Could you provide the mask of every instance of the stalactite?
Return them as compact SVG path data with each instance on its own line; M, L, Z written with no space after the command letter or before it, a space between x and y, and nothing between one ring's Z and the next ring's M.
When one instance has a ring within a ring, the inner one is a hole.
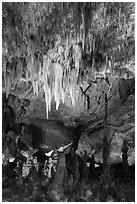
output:
M86 15L86 4L84 7L84 14L83 12L84 16L84 52L86 52L86 38L87 32L86 34L87 30L87 26Z
M82 15L81 13L82 21L82 48L84 52L85 43L84 45L85 39L85 27L84 14L84 8L82 8Z
M75 90L77 78L76 79L76 74L77 74L75 69L72 69L70 73L69 80L69 90L72 104L74 107L76 105L75 96Z
M77 14L78 16L77 11L77 2L75 2L74 13L75 17L74 18L75 32L75 37L76 41L75 41L77 44L77 32L78 34L77 25Z
M77 42L81 41L80 40L80 25L81 15L79 7L79 2L77 2Z
M10 72L6 72L6 98L7 100L8 96L10 93L12 83L12 79L11 74Z
M95 61L95 36L93 36L92 47L92 51L93 55L92 60L92 73L94 71Z
M47 81L47 75L45 72L44 77L44 91L45 95L46 109L46 115L48 120L48 116L50 104L50 102L49 98L50 100L49 95L49 89Z
M62 13L64 10L64 2L61 2L62 9Z
M82 51L79 45L75 45L74 47L73 45L73 56L74 54L73 58L75 63L76 74L77 79L78 78L79 72L80 63L82 58Z
M55 77L55 82L54 95L56 103L56 110L58 110L60 100L60 96L61 94L60 93L62 85L63 71L63 69L61 65L57 63L55 63L53 64L54 68L53 66Z
M88 42L89 44L88 40L89 42L88 35L89 37L90 28L92 20L92 9L90 7L90 3L85 3L84 7L83 5L83 10L81 16L82 16L83 32L83 49L86 53L88 50Z
M74 15L75 13L75 23L76 37L76 42L77 44L80 40L80 30L81 16L81 11L80 4L81 3L77 2L75 4L75 10L74 8L75 12Z

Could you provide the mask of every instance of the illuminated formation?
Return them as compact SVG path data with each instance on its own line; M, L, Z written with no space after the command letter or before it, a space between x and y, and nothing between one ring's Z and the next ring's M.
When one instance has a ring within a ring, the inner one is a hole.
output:
M29 47L28 52L29 59L28 61L27 70L26 74L27 80L30 79L32 83L34 95L38 96L40 91L44 90L44 93L46 105L46 113L48 119L48 114L51 109L51 102L53 97L56 103L56 110L58 110L60 102L64 103L65 101L65 97L69 96L71 100L72 105L74 106L76 105L75 92L78 81L80 66L80 64L82 56L82 50L79 45L72 45L70 50L67 44L66 48L64 48L60 45L56 50L52 49L53 50L48 51L46 55L43 55L43 63L42 63L37 59L35 57L35 53L34 53L32 48ZM72 66L72 62L73 60L73 64ZM27 76L30 75L30 77Z

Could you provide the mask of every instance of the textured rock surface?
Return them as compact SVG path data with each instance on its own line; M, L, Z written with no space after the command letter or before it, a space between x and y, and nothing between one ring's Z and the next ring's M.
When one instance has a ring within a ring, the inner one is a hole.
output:
M134 163L134 152L135 128L135 96L131 94L123 104L119 94L119 78L112 76L110 76L109 79L111 87L108 97L108 103L109 123L114 124L111 128L115 130L114 136L112 140L111 149L111 155L112 163L117 162L121 160L121 148L123 144L123 139L127 139L129 148L128 155L129 164ZM90 107L87 111L86 101L84 101L84 97L80 93L76 102L76 106L71 106L69 95L64 104L61 103L58 112L55 108L55 103L53 99L52 103L52 107L49 113L49 120L58 120L62 121L67 126L75 126L79 124L85 124L90 121L96 121L97 124L100 119L103 123L104 113L104 96L102 93L102 91L106 85L103 80L98 80L96 84L92 84L90 88L87 90L86 94L90 96ZM39 118L44 121L46 118L46 106L44 100L41 98L42 94L38 98L31 93L23 92L26 90L25 85L19 87L15 94L19 96L19 98L26 98L30 99L31 103L30 107L26 108L27 112L25 118L24 116L23 122L30 123L30 121L38 124L41 126L41 122L39 123L34 118ZM102 147L103 129L100 129L91 134L89 130L88 134L83 134L79 142L79 146L78 151L80 155L85 149L90 156L96 151L95 157L97 161L102 161ZM50 131L49 138L54 135L60 135L60 132L54 134L54 132ZM82 89L84 90L88 87L88 83L84 82ZM94 149L91 152L91 148Z

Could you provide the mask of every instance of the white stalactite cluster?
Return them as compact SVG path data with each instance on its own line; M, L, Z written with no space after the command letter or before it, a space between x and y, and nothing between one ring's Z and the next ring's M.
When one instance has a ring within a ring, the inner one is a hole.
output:
M65 98L69 95L73 106L76 106L75 91L77 85L79 73L81 59L82 57L82 51L79 45L74 45L68 46L70 45L66 44L66 47L61 46L53 48L52 50L49 50L47 54L43 56L43 66L41 62L37 63L36 63L32 53L30 55L30 60L28 63L28 71L30 74L30 76L32 83L34 94L38 97L40 91L44 89L44 93L46 105L46 113L48 119L49 112L51 109L51 102L53 97L56 103L56 110L58 110L60 102L64 103L65 102ZM73 62L73 66L71 65L71 61Z

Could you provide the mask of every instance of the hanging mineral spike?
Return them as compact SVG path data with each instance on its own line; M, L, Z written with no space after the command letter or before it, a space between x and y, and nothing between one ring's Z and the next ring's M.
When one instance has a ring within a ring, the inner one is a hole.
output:
M65 98L66 97L70 96L69 97L73 106L77 105L76 104L76 99L75 95L76 95L75 91L77 86L80 66L81 61L82 57L82 46L79 45L81 44L75 44L75 42L72 38L69 43L69 45L67 42L65 47L60 44L60 43L56 45L56 47L50 48L46 54L47 55L43 55L43 63L41 64L40 60L35 57L34 54L34 50L30 49L29 50L28 54L27 79L29 74L30 74L30 78L32 82L33 90L35 95L38 97L39 92L43 89L45 94L46 111L46 115L48 119L49 112L51 109L51 102L54 97L57 111L59 108L60 102L61 100L64 104Z

